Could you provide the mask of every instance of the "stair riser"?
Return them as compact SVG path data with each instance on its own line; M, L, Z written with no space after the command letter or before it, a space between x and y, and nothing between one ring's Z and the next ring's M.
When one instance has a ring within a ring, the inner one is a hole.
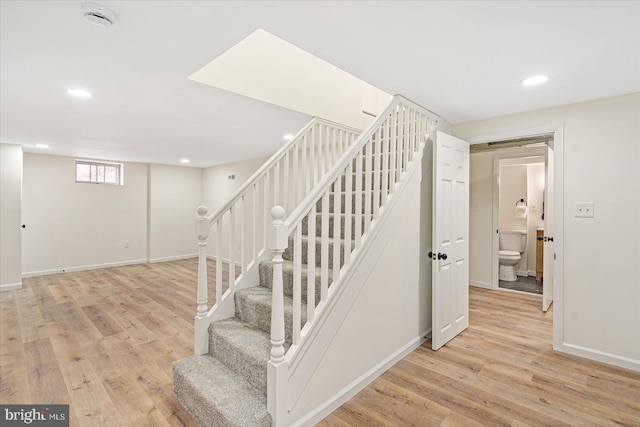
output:
M316 236L319 237L322 235L322 220L321 215L317 214L316 217ZM330 214L328 219L329 221L328 233L330 238L334 238L334 215ZM345 238L345 231L344 227L345 225L344 216L340 216L340 238L343 239ZM302 222L302 235L308 235L308 217L305 217ZM355 239L355 229L356 217L352 215L351 220L351 240ZM366 221L363 214L361 217L361 231L363 228Z
M301 241L301 262L304 264L308 264L308 249L309 245L307 237L303 237ZM294 238L289 236L289 245L283 254L283 258L292 262L295 254L294 249ZM321 264L321 251L322 247L320 239L316 239L315 248L315 265L319 267ZM333 267L334 257L334 241L330 240L328 245L329 265ZM344 241L339 239L340 245L340 267L344 266Z
M346 195L343 193L341 193L340 202L340 213L346 213ZM331 193L329 197L329 212L333 213L336 199L334 193ZM356 200L357 198L355 194L351 194L351 213L356 213ZM360 212L365 212L365 203L366 197L363 193L360 197L361 204L360 207ZM373 206L375 202L375 195L371 193L370 198L370 210L373 211ZM320 212L322 208L322 199L316 203L317 212ZM378 194L378 198L380 197ZM378 201L378 205L380 204Z
M249 357L240 348L236 348L233 344L229 342L225 336L217 333L215 321L210 329L209 338L209 353L221 361L235 372L244 380L258 390L266 395L267 389L267 371L268 351L264 360L255 360Z
M347 180L343 174L341 182L341 190L346 191ZM351 189L353 192L356 187L356 175L354 172L351 179L352 184ZM363 173L361 180L361 185L363 189L367 187L366 182L366 178L367 174ZM371 173L372 178L371 179L369 188L372 189L376 188L375 185L375 174ZM382 176L381 174L379 188L382 188ZM389 180L386 181L389 182ZM333 192L333 186L332 189Z
M235 299L236 317L265 332L270 333L271 321L271 293L266 293L259 298L251 297L247 292L239 291L234 294ZM292 340L293 312L291 301L287 299L284 312L285 316L285 348L290 347ZM301 328L306 321L306 305L304 301L301 305Z
M260 266L260 281L262 286L272 289L273 270L273 266L272 262L263 262ZM283 294L292 297L293 295L293 284L294 280L293 275L293 270L290 268L283 268ZM307 275L306 266L304 266L301 276L301 298L303 302L307 302ZM319 269L316 269L315 286L315 302L316 306L320 299L321 277ZM332 280L332 270L329 270L328 275L328 284L330 284Z

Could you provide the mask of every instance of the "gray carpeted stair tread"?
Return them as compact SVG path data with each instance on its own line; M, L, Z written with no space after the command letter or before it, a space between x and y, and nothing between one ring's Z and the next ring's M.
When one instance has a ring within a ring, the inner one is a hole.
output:
M293 293L293 262L284 260L282 264L283 270L283 294L292 297ZM273 261L265 261L260 263L259 269L260 281L260 285L272 289L273 265ZM302 301L306 301L307 297L307 288L308 268L308 264L302 264L301 273L301 295ZM315 300L316 306L320 299L321 277L321 269L315 266ZM328 286L332 281L333 270L328 269Z
M267 363L270 357L271 343L269 334L235 317L212 323L209 328L209 353L224 363L247 382L266 395L267 383Z
M351 214L351 239L355 238L356 231L355 230L356 218L359 217L362 231L367 218L363 215ZM315 219L316 226L315 231L316 236L320 237L322 233L322 216L318 212ZM334 214L328 214L328 237L334 238ZM339 214L340 228L340 233L339 238L344 239L345 235L345 222L346 214ZM305 216L302 221L302 235L308 235L308 227L309 217Z
M174 394L178 400L201 426L240 427L249 427L272 426L272 421L266 407L266 396L247 383L220 361L209 355L200 355L180 360L173 363L174 382Z
M267 333L270 333L271 320L272 294L271 289L261 286L242 289L235 292L236 317L254 326ZM292 337L293 300L290 296L284 295L284 302L285 326L285 347L287 348L291 345ZM306 302L301 302L301 327L306 321Z
M308 247L309 237L306 235L302 235L301 242L301 261L304 265L308 263ZM290 235L287 248L283 254L283 259L290 261L293 261L294 253L294 237ZM334 244L336 241L332 238L328 238L329 258L329 265L333 267ZM315 240L316 253L315 262L316 266L320 266L321 259L319 255L321 250L321 239L317 238ZM344 239L337 240L340 245L340 268L344 263ZM355 242L351 241L352 251L355 246Z

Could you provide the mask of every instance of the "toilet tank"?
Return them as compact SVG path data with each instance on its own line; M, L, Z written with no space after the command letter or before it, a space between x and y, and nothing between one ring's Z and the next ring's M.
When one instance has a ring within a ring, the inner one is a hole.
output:
M524 253L526 246L526 240L527 236L526 231L522 230L504 230L499 232L499 250L503 250L516 251L520 253Z

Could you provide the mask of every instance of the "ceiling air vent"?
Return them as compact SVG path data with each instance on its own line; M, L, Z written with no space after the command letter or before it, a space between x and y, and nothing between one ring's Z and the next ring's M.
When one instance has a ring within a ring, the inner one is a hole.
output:
M88 3L84 2L81 6L82 13L84 18L91 23L98 26L105 27L109 27L115 24L116 15L110 10L100 5L93 3Z

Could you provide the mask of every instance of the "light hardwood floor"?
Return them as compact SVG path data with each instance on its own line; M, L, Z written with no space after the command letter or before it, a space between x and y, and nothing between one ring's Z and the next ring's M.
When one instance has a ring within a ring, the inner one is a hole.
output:
M470 328L436 352L430 350L430 340L386 372L356 396L322 421L320 426L507 426L519 427L530 426L640 426L640 373L552 351L552 311L541 313L541 297L470 287Z
M196 261L192 259L165 263L130 266L25 279L23 289L0 293L0 403L70 403L71 426L105 425L110 426L196 426L192 419L173 397L171 361L191 355L193 347L193 316L195 308ZM523 426L598 426L615 425L640 426L640 373L553 352L551 348L551 315L540 312L540 297L470 288L470 328L438 352L431 352L428 342L384 374L364 390L321 422L320 426L476 426L480 425Z

